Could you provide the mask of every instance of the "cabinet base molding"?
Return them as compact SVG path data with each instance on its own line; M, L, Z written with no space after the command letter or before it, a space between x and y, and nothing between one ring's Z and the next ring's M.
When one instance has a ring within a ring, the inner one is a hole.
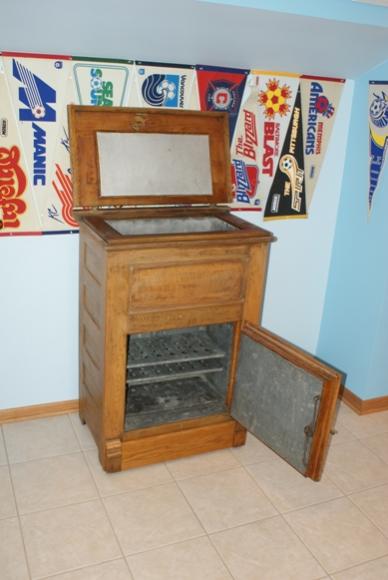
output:
M368 399L363 400L356 395L350 390L345 387L342 387L340 393L340 397L344 403L348 406L359 415L363 415L388 410L388 396L385 396Z
M0 424L19 421L35 419L58 415L74 412L78 411L79 405L78 399L72 400L28 406L0 410Z

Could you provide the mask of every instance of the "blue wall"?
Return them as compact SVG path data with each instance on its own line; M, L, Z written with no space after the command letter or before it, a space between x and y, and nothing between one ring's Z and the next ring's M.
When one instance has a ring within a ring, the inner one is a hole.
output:
M367 208L368 174L368 80L388 80L388 60L385 63L356 80L355 84L346 160L332 256L332 260L317 352L318 356L336 365L347 374L346 386L363 399L388 395L388 273L387 260L388 238L388 171L384 172L374 196L373 208L369 219Z

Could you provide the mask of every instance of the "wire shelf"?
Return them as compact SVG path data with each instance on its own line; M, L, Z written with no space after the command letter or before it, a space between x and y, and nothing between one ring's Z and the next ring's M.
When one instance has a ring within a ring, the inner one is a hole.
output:
M200 330L196 329L196 331L186 332L182 332L171 334L157 334L135 337L131 337L129 342L128 361L127 368L131 369L159 364L167 364L173 362L179 362L223 358L225 357L225 352L220 349L208 335L205 330Z

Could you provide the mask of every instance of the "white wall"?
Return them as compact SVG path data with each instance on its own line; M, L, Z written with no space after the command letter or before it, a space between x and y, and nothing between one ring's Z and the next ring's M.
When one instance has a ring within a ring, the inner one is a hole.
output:
M0 289L1 319L1 348L0 409L74 399L78 396L78 234L72 235L51 235L32 237L17 237L1 238L1 275Z

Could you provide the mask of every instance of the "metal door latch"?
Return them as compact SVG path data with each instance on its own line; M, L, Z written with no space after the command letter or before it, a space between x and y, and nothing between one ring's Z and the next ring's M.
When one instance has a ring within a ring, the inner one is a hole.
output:
M308 459L309 451L311 444L312 438L315 432L319 408L320 397L321 396L317 395L313 397L314 405L313 419L309 424L304 427L305 438L305 442L303 459L303 463L306 467L308 464Z

